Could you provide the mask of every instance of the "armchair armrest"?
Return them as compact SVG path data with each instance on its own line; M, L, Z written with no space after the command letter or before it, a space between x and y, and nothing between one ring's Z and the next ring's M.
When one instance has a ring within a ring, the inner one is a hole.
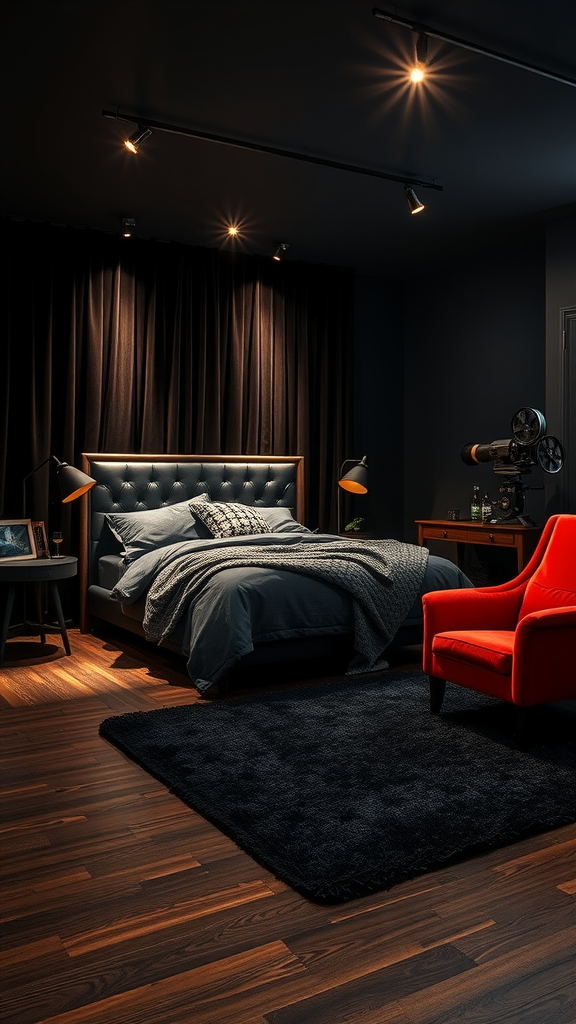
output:
M423 659L424 671L432 675L432 641L435 634L447 631L472 629L477 630L515 630L525 587L522 586L513 590L501 591L490 588L433 591L423 595L422 600L424 620Z
M518 624L515 635L511 692L513 702L525 706L532 704L576 698L576 605L539 610L527 615Z
M499 592L489 588L433 591L423 594L422 601L425 622L435 633L449 630L472 629L499 629L506 630L515 629L524 592L524 587L511 591Z
M530 632L537 630L548 629L552 627L571 626L576 627L576 605L570 605L544 609L533 612L523 617L517 627L517 637L522 635L526 632Z

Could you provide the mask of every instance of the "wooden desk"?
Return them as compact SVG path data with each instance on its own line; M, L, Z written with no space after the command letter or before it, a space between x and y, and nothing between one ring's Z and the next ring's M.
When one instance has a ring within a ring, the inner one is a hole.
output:
M4 660L6 638L12 635L39 635L44 644L46 633L60 633L66 654L70 656L71 652L57 584L58 580L74 577L77 571L77 558L69 556L63 556L47 559L35 559L21 560L1 559L0 564L0 584L8 585L4 617L0 630L0 663ZM16 583L47 584L55 607L58 625L54 626L44 623L38 590L36 596L38 622L26 621L19 625L10 626Z
M516 549L518 573L522 570L529 560L535 549L542 532L541 527L525 527L518 524L509 524L501 523L495 524L461 520L438 520L419 520L415 521L418 526L418 545L423 546L426 540L450 541L456 544L458 566L463 569L464 561L464 549L466 544L477 544L500 548Z

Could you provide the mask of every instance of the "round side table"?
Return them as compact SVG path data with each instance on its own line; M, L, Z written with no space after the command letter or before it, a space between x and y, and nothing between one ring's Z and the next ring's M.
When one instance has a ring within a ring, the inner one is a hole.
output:
M69 555L47 559L30 559L26 560L4 559L0 560L0 585L7 586L7 598L0 636L0 663L4 660L6 639L12 635L39 635L44 644L46 633L60 633L66 655L71 654L58 588L58 581L76 576L77 570L77 558ZM16 586L17 583L27 584L31 583L36 585L36 605L38 617L38 622L25 621L18 625L10 626ZM58 626L44 623L38 584L47 584L56 611Z

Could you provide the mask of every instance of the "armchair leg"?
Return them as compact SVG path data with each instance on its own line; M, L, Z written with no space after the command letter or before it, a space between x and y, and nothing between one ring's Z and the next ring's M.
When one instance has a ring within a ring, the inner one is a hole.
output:
M430 697L430 712L433 716L439 714L442 706L446 687L446 681L429 675Z

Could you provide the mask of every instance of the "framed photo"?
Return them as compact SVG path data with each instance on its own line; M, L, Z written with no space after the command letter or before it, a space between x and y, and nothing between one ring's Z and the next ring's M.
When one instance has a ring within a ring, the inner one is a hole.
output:
M0 520L0 560L7 559L17 560L32 559L37 557L32 523L30 519L13 519L11 520Z
M36 554L38 558L50 558L51 556L49 549L44 521L37 522L33 521L32 526L36 550Z

